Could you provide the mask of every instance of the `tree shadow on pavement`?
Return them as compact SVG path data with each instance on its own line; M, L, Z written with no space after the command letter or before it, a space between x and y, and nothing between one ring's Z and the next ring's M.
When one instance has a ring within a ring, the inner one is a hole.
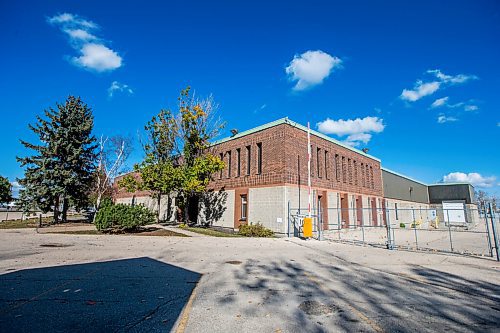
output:
M169 331L173 327L201 276L197 273L149 258L145 257L112 261L29 269L12 272L0 276L0 332L78 332L82 331L111 332Z
M314 265L303 265L297 262L281 260L263 264L255 260L248 260L234 273L241 294L258 300L244 306L243 313L249 318L259 317L266 313L273 313L276 318L281 317L284 331L328 332L335 331L415 332L426 331L443 331L448 330L457 332L496 331L500 322L500 308L499 303L500 285L478 280L469 280L460 276L420 266L412 266L408 274L397 274L338 261L331 264L318 258L310 259ZM237 297L243 297L238 293L219 301L221 306L230 306L234 303L243 304Z

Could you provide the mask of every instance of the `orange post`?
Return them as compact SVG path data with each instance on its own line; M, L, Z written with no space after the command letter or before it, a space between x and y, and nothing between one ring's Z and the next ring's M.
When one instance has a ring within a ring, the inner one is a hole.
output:
M312 219L311 217L305 217L303 221L303 236L306 238L310 238L313 236Z

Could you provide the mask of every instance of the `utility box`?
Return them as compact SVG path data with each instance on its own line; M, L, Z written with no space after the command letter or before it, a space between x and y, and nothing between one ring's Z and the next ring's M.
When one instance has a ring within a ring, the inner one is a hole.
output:
M312 226L313 226L311 217L307 217L303 219L303 237L307 238L311 238L313 235L313 230Z

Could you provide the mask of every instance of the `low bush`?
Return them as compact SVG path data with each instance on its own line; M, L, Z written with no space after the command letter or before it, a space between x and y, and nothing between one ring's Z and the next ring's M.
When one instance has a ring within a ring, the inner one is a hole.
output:
M100 231L108 231L114 229L126 231L135 229L140 226L155 223L155 215L152 211L141 205L132 206L123 204L107 204L102 206L96 214L95 223L96 228Z
M238 233L243 236L250 237L273 237L275 233L271 230L265 227L262 224L259 223L255 224L240 225Z
M405 228L406 226L406 224L404 223L400 223L400 228Z

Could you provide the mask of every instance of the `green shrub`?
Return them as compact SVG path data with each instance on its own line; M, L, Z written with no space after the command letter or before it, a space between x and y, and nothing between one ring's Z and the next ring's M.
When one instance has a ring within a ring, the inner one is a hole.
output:
M258 223L256 224L240 225L238 233L243 236L250 237L273 237L275 233L271 230L265 227L262 224Z
M405 223L400 223L400 228L405 228L406 227Z
M144 206L140 205L131 206L123 204L106 204L100 208L96 215L95 222L96 228L100 231L115 229L118 229L126 231L135 229L140 226L155 223L155 214Z

